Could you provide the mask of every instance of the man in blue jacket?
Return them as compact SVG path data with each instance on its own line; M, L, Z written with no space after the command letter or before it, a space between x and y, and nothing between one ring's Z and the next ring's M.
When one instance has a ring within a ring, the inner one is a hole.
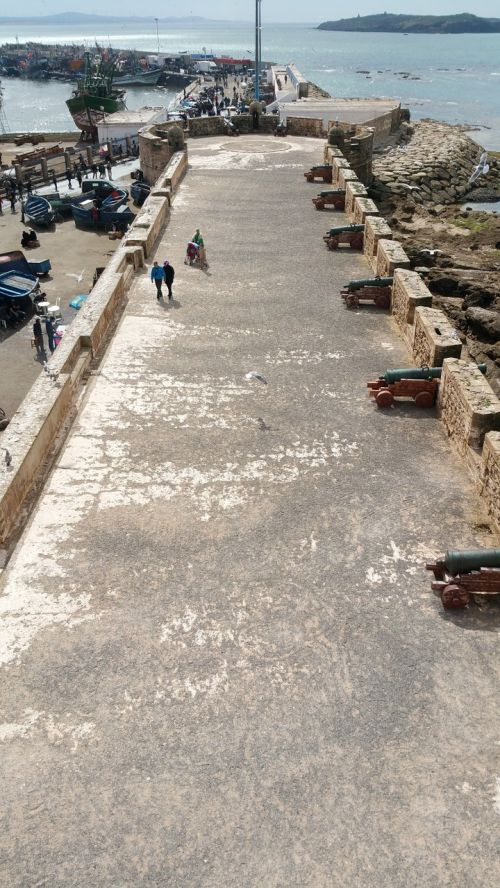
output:
M158 261L154 261L153 265L151 269L151 280L155 283L157 291L157 298L159 301L162 297L162 283L164 279L164 272L162 267L158 265Z

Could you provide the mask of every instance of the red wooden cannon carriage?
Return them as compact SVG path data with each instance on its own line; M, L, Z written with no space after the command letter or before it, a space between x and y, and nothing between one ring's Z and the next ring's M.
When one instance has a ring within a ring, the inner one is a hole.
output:
M331 206L337 210L343 210L345 207L345 198L346 194L345 190L335 189L336 190L322 191L317 197L312 199L313 204L315 205L316 209L321 210L326 206Z
M426 569L433 572L435 579L431 584L432 590L440 595L444 609L458 609L465 608L470 602L471 596L475 594L488 596L500 594L500 549L480 549L465 551L449 551L445 553L444 557L435 563L425 565Z
M313 166L308 172L304 172L304 176L308 182L312 182L318 179L328 183L332 183L332 166L327 164Z
M396 398L408 398L414 400L418 407L432 407L435 403L440 379L442 372L442 367L423 367L388 370L376 380L367 383L370 393L375 399L378 407L383 408L392 407ZM478 368L485 374L487 369L485 364L479 364Z
M342 245L347 245L353 249L363 249L364 237L364 224L359 225L351 224L352 225L341 226L331 229L323 238L329 250L333 251L338 249Z
M345 300L346 306L350 308L358 308L361 302L368 303L372 303L378 308L385 309L390 308L393 278L391 277L378 277L371 279L367 279L355 280L348 283L340 292L341 297Z

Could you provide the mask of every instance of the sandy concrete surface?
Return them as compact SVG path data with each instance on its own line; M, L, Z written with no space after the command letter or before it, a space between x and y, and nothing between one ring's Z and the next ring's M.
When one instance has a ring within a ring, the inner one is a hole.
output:
M490 888L500 877L497 850L500 797L498 761L498 606L446 615L432 592L423 564L449 546L494 543L478 499L434 414L408 406L381 413L368 398L365 382L389 366L402 366L410 360L389 317L368 309L349 313L337 294L342 283L368 274L363 258L349 251L327 252L321 234L343 215L315 211L310 199L320 188L306 183L301 172L320 159L321 146L313 140L242 137L190 142L190 166L156 255L175 264L174 304L157 303L148 268L136 279L128 307L104 360L91 380L70 435L6 571L0 593L1 716L0 721L2 884L10 886L232 888L438 888ZM198 225L204 233L210 265L207 274L183 264L185 245ZM255 369L269 384L244 377Z

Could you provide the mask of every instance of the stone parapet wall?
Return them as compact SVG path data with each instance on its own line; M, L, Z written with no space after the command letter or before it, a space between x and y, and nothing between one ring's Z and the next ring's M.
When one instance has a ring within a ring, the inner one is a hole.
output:
M490 432L485 435L483 447L480 480L480 491L485 501L489 513L496 524L500 529L500 432Z
M340 176L341 170L346 169L350 170L350 166L348 162L342 154L341 156L331 156L330 161L332 165L332 185L335 189L340 187Z
M382 238L378 240L376 262L376 274L381 277L388 277L392 276L396 268L409 268L410 264L409 258L400 243L395 240Z
M345 212L349 220L353 222L354 216L354 201L357 196L368 198L368 193L364 184L356 180L351 180L346 183L346 189Z
M394 270L391 304L391 312L404 338L413 350L415 313L416 307L432 307L432 295L418 273L409 270L399 268Z
M438 398L438 410L448 434L452 438L461 452L466 455L469 447L478 452L482 449L485 436L489 431L500 431L500 401L477 366L454 358L444 360Z
M413 358L417 366L441 366L446 358L460 358L462 345L457 333L443 312L437 309L425 306L419 306L414 309Z
M392 238L392 231L387 221L382 217L372 216L368 216L365 221L364 240L364 255L374 272L376 270L378 243L381 239L387 240Z
M358 182L359 181L355 172L349 167L344 167L339 169L338 182L340 189L345 189L348 181Z
M322 119L318 118L313 118L288 116L286 126L287 134L291 135L307 137L323 138L326 134L323 125Z
M368 216L380 216L380 211L372 199L356 196L354 201L353 214L349 217L352 222L356 224L364 224Z

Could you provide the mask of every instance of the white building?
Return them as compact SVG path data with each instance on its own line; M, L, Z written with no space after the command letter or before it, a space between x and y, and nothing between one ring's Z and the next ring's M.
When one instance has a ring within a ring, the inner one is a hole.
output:
M123 110L105 116L98 126L98 139L100 144L114 141L123 142L126 138L135 139L141 129L152 124L166 122L169 110L164 106L150 107L146 106L133 111Z

